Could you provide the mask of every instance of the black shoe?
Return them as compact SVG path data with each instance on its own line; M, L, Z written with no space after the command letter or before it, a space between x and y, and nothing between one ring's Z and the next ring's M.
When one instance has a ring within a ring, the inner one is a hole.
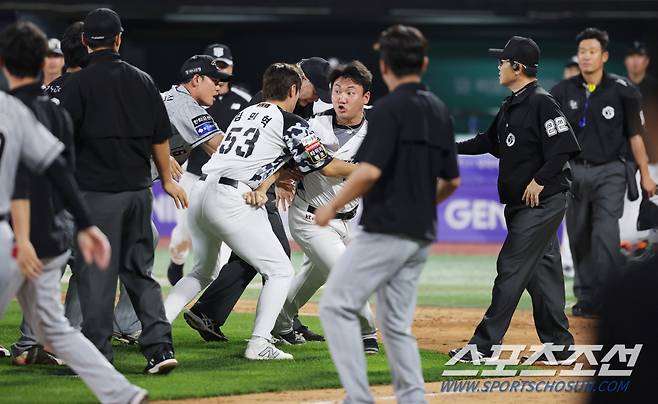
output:
M167 276L170 283L173 287L183 276L183 269L184 265L180 265L173 263L175 262L170 262L170 264L167 271Z
M306 343L306 341L302 334L296 331L291 331L291 332L284 334L279 334L277 338L283 343L286 345L298 345Z
M325 338L323 336L316 333L310 330L307 326L301 325L300 327L294 330L296 332L302 335L305 340L308 341L325 341Z
M0 345L0 358L5 357L10 357L11 355L10 351L4 347L5 346Z
M229 340L222 332L217 322L207 316L203 313L195 312L193 308L184 312L183 317L189 326L197 331L204 340L208 342L216 341L220 341L224 342Z
M379 348L378 343L376 337L364 337L363 340L364 350L365 354L370 355L378 354L379 352Z
M147 365L144 370L144 374L159 374L163 375L170 372L178 365L178 361L174 358L174 354L172 350L166 349L151 357L148 361Z
M471 363L478 364L475 362L484 363L488 359L490 359L490 354L488 355L480 351L476 351L474 358L471 354L472 352L471 350L467 350L465 354L461 358L457 359L458 362L467 363ZM464 348L457 348L450 351L448 353L450 357L454 357Z
M572 315L575 317L580 317L594 319L598 319L600 316L599 312L592 305L588 303L582 302L577 302L572 308Z

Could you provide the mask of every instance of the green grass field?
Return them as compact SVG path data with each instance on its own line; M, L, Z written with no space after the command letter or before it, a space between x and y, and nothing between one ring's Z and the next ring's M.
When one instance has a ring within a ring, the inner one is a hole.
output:
M325 343L310 343L285 349L295 356L295 361L256 363L241 358L253 323L253 314L233 313L223 329L232 340L227 343L206 343L201 341L197 333L189 328L181 317L174 324L173 332L179 368L167 377L147 376L140 374L146 362L136 347L115 345L115 363L117 368L133 382L149 390L153 399L165 399L215 396L248 393L340 387L340 384ZM419 304L427 306L460 307L487 307L495 271L495 256L432 256L422 276L419 291ZM93 401L93 396L78 377L58 375L58 368L44 366L14 367L7 358L0 361L0 403L80 403ZM0 323L0 343L8 346L17 338L20 319L20 309L14 302ZM441 373L448 358L445 354L421 351L425 381L441 380ZM370 380L372 384L389 384L390 377L384 352L368 359ZM165 250L159 250L156 256L155 278L163 279L168 259ZM246 292L245 299L257 298L259 281L255 281ZM304 317L302 321L314 329L320 329L318 317ZM530 307L529 298L525 295L520 307L525 310ZM296 267L300 265L301 255L295 253L294 262ZM452 368L468 368L467 364ZM566 291L572 290L569 283ZM568 299L573 300L569 292Z

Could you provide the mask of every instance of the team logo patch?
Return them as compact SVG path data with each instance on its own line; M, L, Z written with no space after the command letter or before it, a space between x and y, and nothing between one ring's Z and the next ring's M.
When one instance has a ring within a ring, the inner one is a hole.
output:
M326 150L319 140L316 135L311 135L304 137L301 142L309 158L312 163L316 163L327 158L327 154Z
M508 147L512 147L515 143L515 138L514 134L510 133L509 133L506 139L506 144Z
M575 110L578 109L578 102L575 100L570 100L569 102L569 106L571 110Z
M219 131L219 129L214 121L210 115L206 114L195 117L191 120L194 127L196 135L199 137L203 137L214 132Z
M610 106L606 106L602 111L602 115L603 115L605 119L609 120L613 118L615 116L615 112L614 108Z

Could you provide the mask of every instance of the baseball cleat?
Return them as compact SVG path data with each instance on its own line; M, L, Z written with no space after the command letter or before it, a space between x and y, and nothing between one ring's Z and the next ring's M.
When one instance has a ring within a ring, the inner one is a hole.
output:
M370 355L378 354L379 352L379 348L378 343L376 337L366 336L364 336L363 339L364 350L365 354Z
M472 357L471 352L473 351L469 350L460 358L456 360L459 362L466 363L474 363L478 362L482 363L488 359L490 359L490 357L479 351L476 351L475 357ZM448 352L449 356L452 357L456 356L463 348L456 348Z
M296 331L291 331L288 333L278 335L277 340L281 342L286 345L298 345L306 343L306 341L302 334Z
M142 331L138 330L130 333L125 333L118 331L113 331L113 338L117 341L123 344L132 345L137 344Z
M293 356L278 349L269 341L263 338L252 338L248 344L244 356L250 360L292 360Z
M5 357L10 357L11 355L9 350L4 347L5 346L0 345L0 358Z
M183 314L184 319L190 327L197 331L204 340L208 342L215 341L228 341L228 339L222 332L217 322L207 316L203 313L195 313L192 308L191 310L186 310Z
M167 271L167 277L171 285L174 286L183 276L183 269L184 265L175 264L174 262L170 262L170 264Z
M53 365L60 366L65 365L64 361L60 359L46 351L40 346L35 346L23 352L19 355L14 357L12 360L12 364L16 366L23 366L37 364L49 365Z
M312 331L306 326L302 325L302 326L296 329L295 331L302 335L304 337L305 341L325 341L325 338L323 336Z
M144 370L144 374L160 374L164 375L172 371L178 365L178 361L175 359L173 351L169 350L165 350L151 357L148 362Z

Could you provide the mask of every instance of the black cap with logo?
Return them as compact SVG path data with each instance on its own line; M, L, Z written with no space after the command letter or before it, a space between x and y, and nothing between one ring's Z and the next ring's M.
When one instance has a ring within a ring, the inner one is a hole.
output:
M180 70L182 79L186 82L195 75L207 76L220 81L225 82L230 81L232 75L220 71L217 66L214 58L207 55L195 55L184 62Z
M627 49L626 56L637 55L641 55L645 56L648 55L648 52L646 44L640 41L634 41L631 46Z
M229 47L225 45L221 44L211 44L204 50L204 54L212 57L216 60L224 63L228 65L233 65L233 59L231 51Z
M328 79L330 74L331 68L329 62L320 57L311 57L313 58L303 59L299 62L299 66L309 80L313 85L320 99L324 102L331 103L331 97L329 81Z
M107 8L98 8L88 13L84 20L84 24L83 33L85 38L95 40L104 40L123 32L121 21L118 14L112 10Z
M489 54L501 60L508 59L525 65L528 72L535 72L538 67L540 54L540 50L537 44L532 39L519 36L513 36L507 43L503 49L489 49Z

